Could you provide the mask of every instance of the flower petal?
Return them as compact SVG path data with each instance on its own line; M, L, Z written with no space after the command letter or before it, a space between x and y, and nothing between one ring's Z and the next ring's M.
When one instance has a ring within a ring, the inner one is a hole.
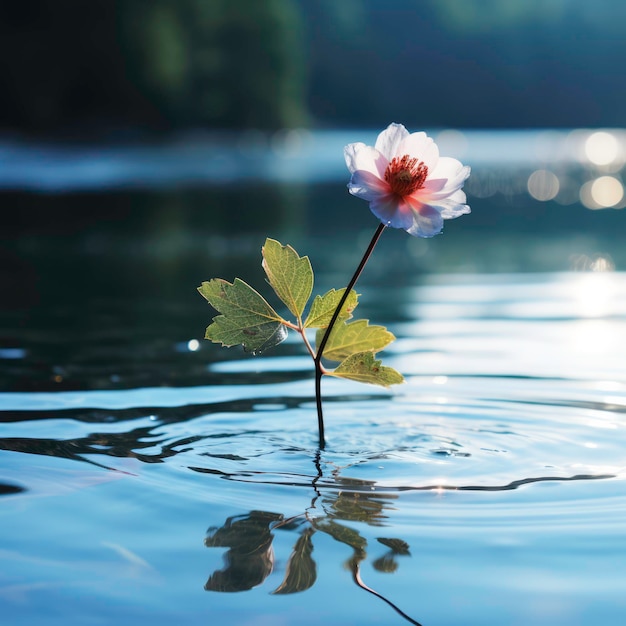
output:
M344 156L348 169L353 173L359 170L368 171L380 178L384 178L384 173L388 165L387 159L378 151L374 148L361 143L348 144L344 149Z
M412 211L408 204L399 198L394 194L389 194L385 196L381 196L370 202L370 209L374 215L379 218L381 222L393 228L407 229L412 225L413 221Z
M413 223L410 228L405 229L411 235L426 238L432 237L440 233L443 228L444 219L440 212L435 208L431 206L423 204L418 206L410 199L408 199L412 206L414 219Z
M427 179L422 189L423 189L425 194L429 194L436 193L442 191L447 184L448 180L444 178L438 178L436 179Z
M402 156L406 154L417 159L425 164L429 169L429 174L436 169L439 157L439 150L433 139L423 132L418 132L407 135L398 147L397 156Z
M471 212L470 207L466 204L466 195L462 190L458 190L449 196L443 199L429 202L429 204L441 212L442 217L445 219L452 219Z
M383 131L379 134L374 147L390 162L395 156L398 156L398 149L403 140L410 135L409 134L408 130L401 124L392 123Z
M429 179L448 179L444 189L450 193L460 188L469 176L471 170L469 166L464 166L459 160L449 157L440 157L436 167L432 172L429 172Z
M344 147L344 156L346 164L350 172L353 173L357 168L355 162L357 152L367 146L363 143L359 142L349 144Z
M364 199L368 201L372 201L390 193L390 188L388 183L377 176L377 175L365 170L358 170L354 172L348 185L349 192L353 195Z

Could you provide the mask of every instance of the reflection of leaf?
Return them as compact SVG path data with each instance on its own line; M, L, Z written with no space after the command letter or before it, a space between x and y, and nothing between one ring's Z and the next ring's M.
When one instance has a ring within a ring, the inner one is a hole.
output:
M345 287L339 290L332 289L322 296L317 295L314 300L306 320L304 326L308 328L327 328L332 317L345 291ZM344 321L352 317L352 313L358 303L358 295L353 289L348 296L336 321L339 322Z
M323 357L333 361L341 361L353 354L367 351L378 352L395 340L395 336L384 327L379 325L369 325L368 320L358 320L348 323L338 324L333 328L324 350ZM321 329L317 332L316 339L317 346L321 343L325 330Z
M392 573L396 571L398 567L398 564L396 560L396 555L410 555L409 546L404 540L395 538L377 538L378 542L388 547L389 551L381 557L374 561L372 565L378 571L385 573Z
M398 568L398 564L395 559L395 555L391 553L388 553L375 560L372 564L373 568L378 571L384 573L391 573L395 572Z
M380 360L376 360L372 352L361 352L348 357L334 370L327 372L330 375L353 380L360 382L380 385L386 387L404 382L403 376L394 369L386 366L382 366Z
M202 283L198 290L221 315L215 317L206 330L205 338L228 347L235 345L242 344L245 350L255 352L275 346L286 338L287 332L281 321L282 319L259 293L242 280L236 278L233 284L221 279L214 279Z
M313 528L307 528L300 536L295 545L287 565L285 578L281 584L273 593L276 594L287 594L299 592L309 589L315 583L317 575L315 562L311 556L313 550L313 546L311 538L315 531Z
M394 554L401 555L410 555L409 547L408 543L401 539L393 538L377 538L377 541L391 549Z
M333 476L336 484L341 490L338 495L339 496L345 494L344 489L349 489L354 490L354 493L364 493L366 498L371 495L369 491L375 489L376 481L345 476L338 475L335 471ZM396 498L398 497L388 494L377 494L376 497L391 498ZM348 492L352 494L352 491Z
M316 523L316 529L328 534L336 540L340 542L348 545L364 557L365 549L367 544L366 540L356 531L348 527L339 524L329 519L326 519Z
M334 498L324 498L324 505L330 505L331 509L329 513L333 518L342 520L364 522L373 526L382 526L386 517L384 510L388 506L384 499L391 497L386 494L381 494L374 497L365 493L344 491L340 493Z
M224 557L226 567L213 573L205 584L205 589L210 591L233 592L247 590L263 582L272 571L274 562L272 547L273 536L270 530L270 524L281 519L283 515L261 511L251 511L248 515L228 518L223 527L209 529L205 542L206 547L229 547Z
M311 295L314 277L310 262L308 257L300 257L290 245L283 246L278 241L268 238L262 248L263 260L262 265L267 275L270 284L278 296L286 305L292 314L300 318Z

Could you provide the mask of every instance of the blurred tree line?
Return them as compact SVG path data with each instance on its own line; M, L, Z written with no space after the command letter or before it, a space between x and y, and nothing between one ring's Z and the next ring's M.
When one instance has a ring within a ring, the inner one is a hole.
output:
M624 67L626 63L626 2L615 0L465 0L298 0L307 30L306 44L309 67L308 104L312 118L342 126L382 127L392 120L423 128L443 127L484 128L626 126Z
M380 126L394 120L422 127L626 126L626 114L620 104L626 97L626 83L622 75L626 57L626 4L617 0L439 0L51 0L0 0L0 75L3 97L0 101L0 131L52 132L133 129L164 131L182 128L247 128L272 129L310 124L321 126Z
M0 75L3 85L3 97L0 101L0 128L42 132L87 128L112 127L164 130L188 126L277 128L305 123L303 60L300 53L300 20L293 0L54 0L0 0Z

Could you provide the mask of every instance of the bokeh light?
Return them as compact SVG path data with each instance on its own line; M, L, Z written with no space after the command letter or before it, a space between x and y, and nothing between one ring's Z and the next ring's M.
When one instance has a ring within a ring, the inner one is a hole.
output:
M187 349L192 352L198 351L200 348L200 342L196 339L192 339L187 342Z
M533 198L540 201L548 201L554 199L558 194L560 187L559 180L553 172L543 169L533 171L528 180L527 185L528 191Z
M612 208L620 204L624 197L624 190L622 182L617 178L613 176L601 176L584 184L581 189L580 194L581 201L584 206L591 209Z
M466 134L461 131L454 129L447 129L438 133L435 138L440 150L440 154L446 156L453 155L458 159L464 159L467 155L469 144Z
M584 148L587 159L592 163L599 166L604 166L612 163L617 160L620 152L620 146L616 137L612 134L606 131L598 131L591 134L585 142Z

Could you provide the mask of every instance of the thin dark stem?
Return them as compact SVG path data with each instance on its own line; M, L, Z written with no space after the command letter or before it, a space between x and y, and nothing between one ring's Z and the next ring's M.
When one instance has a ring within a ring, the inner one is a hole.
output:
M351 562L353 578L356 584L361 588L382 600L392 608L402 617L410 623L416 626L421 626L421 624L403 612L400 608L387 598L364 583L361 578L359 568L359 562L354 558Z
M325 448L325 440L321 393L321 381L322 375L321 364L315 359L315 385L316 401L318 422L319 440L319 449L322 450Z
M338 305L335 310L327 327L319 346L314 360L315 368L315 386L319 433L319 448L324 449L325 445L324 428L321 393L321 379L323 374L321 364L322 356L332 330L349 295L354 287L373 251L386 226L385 224L381 223L375 232L355 272L347 286Z

